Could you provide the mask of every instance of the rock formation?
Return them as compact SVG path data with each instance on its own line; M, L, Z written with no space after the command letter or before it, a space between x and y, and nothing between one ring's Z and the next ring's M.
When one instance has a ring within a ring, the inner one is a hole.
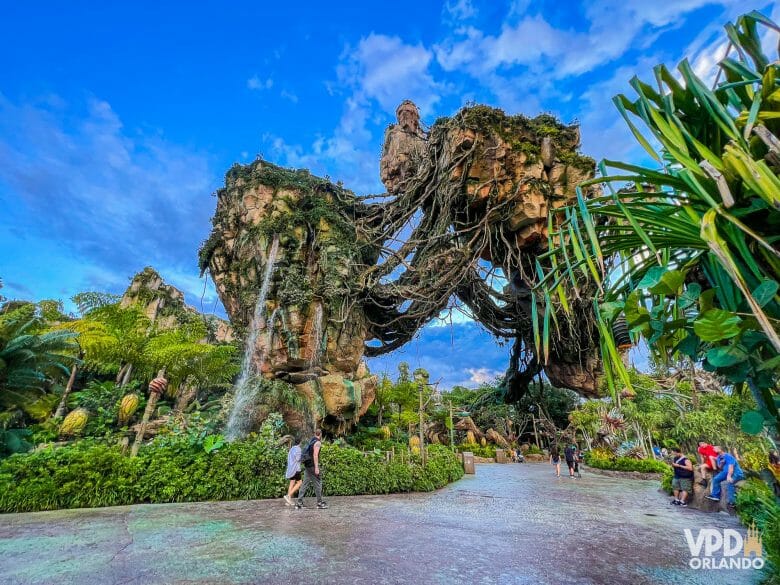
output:
M201 250L202 268L208 268L232 322L245 333L252 325L260 290L259 283L268 272L270 281L255 338L255 370L267 379L279 379L293 385L305 400L312 419L308 424L318 424L335 432L341 431L365 412L373 400L376 378L370 375L362 360L368 325L360 303L359 274L376 261L377 251L357 226L357 221L365 209L351 192L305 171L291 171L259 160L245 167L236 166L227 173L225 188L217 192L217 208L212 235Z
M308 406L311 422L340 432L364 413L372 401L376 379L367 373L362 355L380 355L401 346L456 299L496 337L514 340L506 391L507 400L517 400L533 377L544 370L553 383L595 395L598 377L597 340L587 291L565 312L555 299L534 299L532 289L538 279L536 267L563 215L555 211L575 200L577 184L595 174L594 160L578 154L579 130L545 115L530 119L483 106L467 107L451 118L441 118L425 133L415 104L405 100L397 110L397 123L387 128L379 171L390 195L379 202L366 203L345 188L302 171L284 169L261 160L229 169L224 187L218 191L212 234L200 250L200 267L210 272L232 322L252 344L254 370L265 378L287 381ZM540 321L555 319L550 345L538 352L531 324L533 311L544 311L545 303L549 308Z
M120 301L120 306L127 307L136 304L142 307L144 312L151 322L162 330L171 329L185 324L193 319L204 320L209 336L204 341L212 343L229 343L235 339L234 331L231 325L224 320L214 315L202 314L192 307L186 304L183 292L171 285L165 283L163 279L153 267L147 267L132 278L131 282Z

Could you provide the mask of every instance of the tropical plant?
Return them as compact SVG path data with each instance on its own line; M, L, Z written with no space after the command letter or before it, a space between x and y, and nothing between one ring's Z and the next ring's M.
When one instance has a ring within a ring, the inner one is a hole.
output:
M6 313L0 314L0 405L6 408L22 408L34 403L46 394L47 384L67 374L71 364L75 362L75 334L67 331L41 331L41 319L34 315L35 307L31 305L26 305Z
M72 299L82 313L82 318L63 322L56 325L55 329L73 332L77 334L78 353L81 363L86 370L101 374L118 372L117 383L123 385L128 383L133 372L133 366L137 364L143 347L151 333L151 324L148 319L138 307L121 307L114 295L92 292L78 293ZM69 379L55 412L56 417L64 417L67 403L78 373L79 363L74 363L71 368Z
M142 374L151 379L159 369L165 368L171 394L175 394L185 387L192 389L207 388L220 388L227 389L239 370L236 349L234 345L214 345L203 342L207 333L206 328L202 321L198 320L184 325L178 328L163 332L149 339L142 352Z
M780 429L776 388L780 366L780 298L777 293L780 276L780 138L780 65L762 54L761 32L778 33L778 25L754 11L725 26L731 49L719 65L720 73L713 90L694 73L687 59L680 63L677 76L661 64L654 69L656 87L634 78L630 83L639 97L616 96L615 104L636 138L655 162L654 168L613 161L601 162L601 177L580 185L577 204L563 210L550 236L550 250L542 260L548 267L536 291L564 315L572 297L577 297L585 281L596 282L600 292L595 304L605 376L613 396L632 385L610 329L617 319L625 318L634 337L644 337L652 349L665 357L689 356L733 385L748 384L757 406L751 431L758 433L763 425ZM582 189L598 183L606 185L606 193L586 201ZM639 131L638 120L650 130L650 137Z

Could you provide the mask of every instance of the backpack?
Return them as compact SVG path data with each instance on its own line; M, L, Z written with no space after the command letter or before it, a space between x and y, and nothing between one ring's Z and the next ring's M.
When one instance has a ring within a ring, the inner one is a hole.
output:
M301 456L301 464L307 467L314 467L313 450L313 446L317 443L318 439L315 437L310 440L307 446L303 450Z

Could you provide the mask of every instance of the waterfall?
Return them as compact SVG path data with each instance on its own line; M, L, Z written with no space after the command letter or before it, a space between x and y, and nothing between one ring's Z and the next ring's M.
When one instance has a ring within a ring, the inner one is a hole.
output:
M253 357L255 352L259 333L265 324L264 314L266 300L270 286L278 251L279 239L278 234L275 234L269 251L263 280L254 311L245 345L240 376L235 386L234 401L225 430L225 436L229 441L243 436L248 432L255 403L255 387L250 382L254 374L256 374ZM264 357L261 353L257 362L261 363Z
M313 324L310 342L312 347L310 355L309 364L310 368L318 364L321 350L322 340L322 329L323 311L321 303L317 302L315 306L313 318Z

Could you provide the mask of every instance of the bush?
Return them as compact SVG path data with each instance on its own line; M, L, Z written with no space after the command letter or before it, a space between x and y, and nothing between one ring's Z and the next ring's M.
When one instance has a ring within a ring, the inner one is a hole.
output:
M738 515L742 523L749 528L753 524L761 531L766 560L769 561L768 574L774 576L770 578L769 583L780 583L780 507L770 487L762 481L757 479L750 479L737 491L736 502Z
M661 480L661 486L664 491L669 494L673 493L672 484L673 479L674 475L674 472L672 468L668 467L663 476Z
M616 457L608 451L600 449L595 449L585 454L585 460L586 464L592 467L606 470L625 471L633 471L647 473L667 473L670 468L666 463L652 459L636 459L624 457Z
M476 456L486 458L496 458L496 449L495 445L489 445L483 446L476 443L464 443L455 447L458 452L465 452L463 451L471 452Z
M276 498L285 493L287 483L284 477L287 451L272 447L266 439L259 438L229 443L210 453L184 439L175 440L168 438L145 447L135 459L123 455L118 447L86 441L62 448L53 448L25 455L20 453L0 462L0 512L24 512L65 508L93 507L145 503ZM434 490L463 476L462 466L454 454L444 447L433 445L428 448L428 464L424 469L418 457L408 464L386 463L382 455L372 454L365 455L353 448L324 444L322 451L322 470L325 493L329 495L349 495Z

